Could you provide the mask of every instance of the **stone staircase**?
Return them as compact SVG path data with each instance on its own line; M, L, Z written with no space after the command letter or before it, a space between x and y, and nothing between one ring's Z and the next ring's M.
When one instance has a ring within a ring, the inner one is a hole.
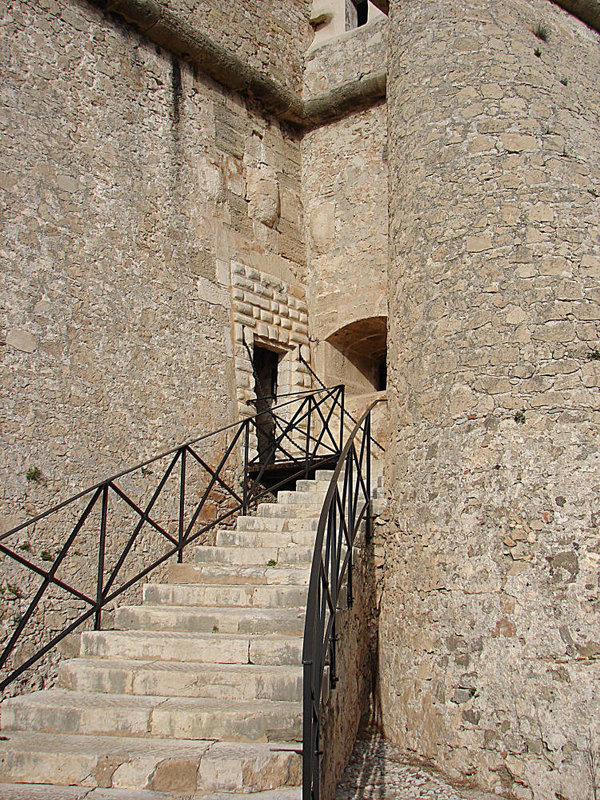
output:
M297 800L301 794L302 682L301 654L307 586L318 518L331 473L319 470L314 481L298 481L296 492L280 491L277 503L259 505L255 515L238 517L236 530L218 530L215 546L193 547L191 563L170 565L168 584L145 584L142 605L120 607L115 613L115 629L82 633L79 657L61 662L57 687L6 700L0 707L3 734L0 741L0 800L155 800L176 796L221 800L234 794L238 800L249 794L257 800ZM373 482L381 493L382 478Z

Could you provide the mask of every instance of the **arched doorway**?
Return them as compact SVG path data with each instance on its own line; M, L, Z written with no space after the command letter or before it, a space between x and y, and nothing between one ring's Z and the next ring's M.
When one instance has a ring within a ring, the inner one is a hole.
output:
M326 342L328 346L325 358L325 372L328 384L345 383L348 394L364 394L385 390L387 374L387 316L375 316L354 321L339 329L326 338Z

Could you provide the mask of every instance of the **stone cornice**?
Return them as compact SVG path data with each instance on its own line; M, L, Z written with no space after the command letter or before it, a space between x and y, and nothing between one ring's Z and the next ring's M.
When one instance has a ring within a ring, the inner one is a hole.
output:
M146 36L154 42L190 62L219 83L235 91L254 97L269 111L281 119L305 128L311 128L339 118L383 100L386 94L386 75L384 71L342 84L323 94L306 100L253 67L213 41L201 31L189 24L185 18L171 11L162 3L157 0L92 0L105 11L115 13L134 25Z

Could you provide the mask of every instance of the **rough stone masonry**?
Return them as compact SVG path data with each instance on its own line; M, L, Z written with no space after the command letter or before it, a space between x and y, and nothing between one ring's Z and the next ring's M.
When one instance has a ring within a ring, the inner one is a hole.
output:
M590 757L600 749L598 671L600 654L599 579L600 148L598 0L470 0L392 0L389 17L308 49L313 35L309 0L202 2L195 0L12 0L0 10L2 135L2 405L3 454L0 508L3 530L99 478L237 416L253 391L241 346L241 326L283 353L288 386L306 386L308 374L297 363L297 348L335 378L334 352L322 346L343 326L388 314L389 424L387 470L390 519L378 547L385 565L380 623L378 701L385 735L412 757L429 759L455 781L524 800L583 800L591 796ZM22 614L33 583L3 567L0 604L5 637ZM52 597L26 647L65 622L74 609ZM40 560L59 545L60 534L41 529L17 542ZM30 687L54 680L53 660L29 677ZM84 548L72 570L89 570Z

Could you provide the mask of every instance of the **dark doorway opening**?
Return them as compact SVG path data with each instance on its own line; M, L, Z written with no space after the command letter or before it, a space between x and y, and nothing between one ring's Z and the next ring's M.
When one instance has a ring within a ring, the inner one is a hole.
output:
M377 391L382 391L386 390L387 386L387 356L382 356L379 360L377 367L377 373L376 378L375 387Z
M278 364L280 355L276 352L260 346L254 345L253 354L253 368L255 379L256 407L257 415L257 434L259 461L261 465L271 463L274 459L275 429L275 422L272 415L271 410L276 401Z
M355 4L357 15L357 27L360 27L366 25L368 21L368 0L360 0L357 2L355 0Z

